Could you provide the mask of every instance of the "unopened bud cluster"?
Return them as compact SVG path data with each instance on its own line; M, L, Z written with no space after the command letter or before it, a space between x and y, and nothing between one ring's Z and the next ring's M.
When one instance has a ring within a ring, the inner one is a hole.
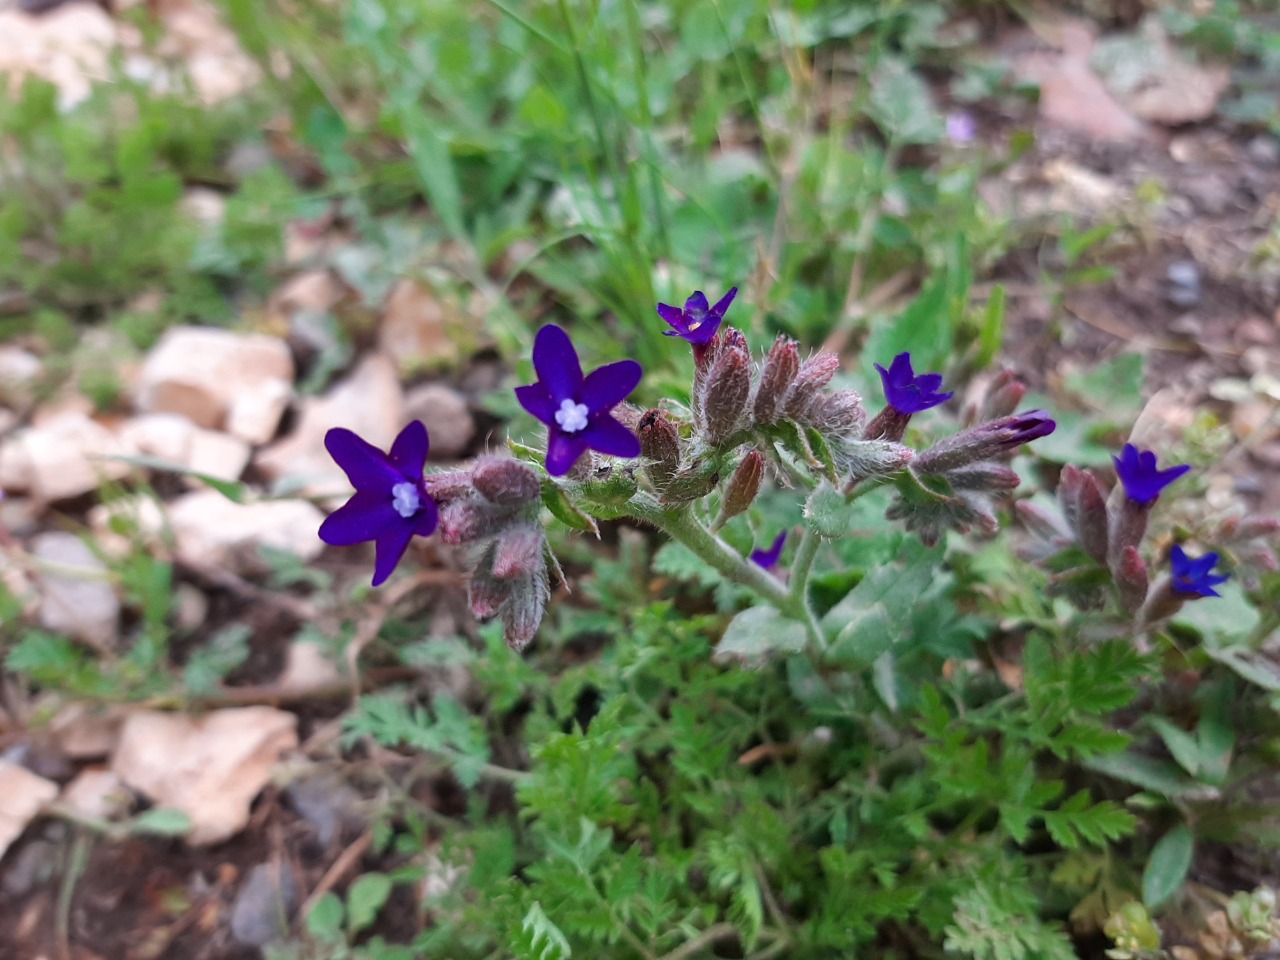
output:
M510 457L488 456L478 459L470 469L430 475L426 479L427 488L440 505L439 535L446 544L476 544L476 559L468 589L470 609L481 621L501 616L506 642L518 651L531 641L544 615L550 594L543 528L538 517L542 483L532 468Z

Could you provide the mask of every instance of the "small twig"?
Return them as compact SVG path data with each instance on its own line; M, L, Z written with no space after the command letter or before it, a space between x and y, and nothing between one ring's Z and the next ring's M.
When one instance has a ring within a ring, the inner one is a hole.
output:
M373 838L373 831L366 831L342 851L322 877L300 908L298 915L300 921L305 922L306 917L322 897L332 889L342 878L344 874L356 864L372 844Z
M679 947L662 956L659 960L688 960L693 957L702 949L716 942L739 936L737 928L727 922L713 925Z

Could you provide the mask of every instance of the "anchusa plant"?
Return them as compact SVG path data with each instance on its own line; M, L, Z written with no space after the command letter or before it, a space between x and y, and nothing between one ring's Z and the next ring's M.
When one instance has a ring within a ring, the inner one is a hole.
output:
M753 355L742 332L723 323L738 290L733 288L713 306L699 290L680 308L659 303L658 314L672 329L662 332L692 345L692 382L687 407L669 398L644 411L627 402L642 380L640 364L624 358L584 373L576 348L563 328L547 324L536 333L532 357L536 381L514 390L521 406L547 429L544 448L510 444L515 457L485 456L464 469L422 475L427 439L421 424L410 425L385 455L344 429L330 432L329 448L357 489L351 500L326 522L320 535L332 544L377 543L374 585L385 581L413 535L430 535L437 527L444 543L475 545L469 600L477 618L501 617L509 645L520 650L532 639L547 608L553 564L539 516L543 507L573 527L593 531L598 520L628 519L663 530L723 577L746 588L820 648L829 642L809 599L814 557L834 535L829 518L872 489L888 485L896 494L886 513L931 545L948 529L994 532L998 526L994 500L1019 484L1006 460L1021 446L1054 431L1054 420L1042 410L1014 413L1022 392L1010 388L983 406L983 418L959 433L919 450L903 443L911 417L951 400L939 373L915 373L909 353L901 353L879 369L886 399L882 410L869 420L858 392L831 386L841 366L838 356L822 351L803 357L798 342L780 335L762 357ZM786 530L766 547L743 554L718 534L725 523L749 510L770 475L782 487L806 491L807 524L794 546L791 570L779 571Z

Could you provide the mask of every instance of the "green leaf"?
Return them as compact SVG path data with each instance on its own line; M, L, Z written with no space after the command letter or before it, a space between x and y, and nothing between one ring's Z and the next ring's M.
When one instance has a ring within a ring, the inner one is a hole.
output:
M895 57L884 56L880 59L871 77L869 112L879 126L898 142L922 144L936 143L942 138L944 130L942 119L935 108L928 87L918 74L904 61Z
M129 825L130 833L149 834L160 836L181 836L190 832L192 825L190 817L184 812L175 808L157 807L145 811L132 820Z
M344 907L339 897L332 892L327 892L317 901L306 916L305 923L308 934L315 939L328 943L336 943L346 941L343 932Z
M234 481L229 481L190 469L185 466L150 455L122 455L103 458L122 462L136 467L174 473L179 475L193 477L221 494L232 502L240 504L246 503L248 499L248 490L244 484Z
M889 651L900 634L895 628L884 605L880 603L874 603L867 607L851 612L845 625L839 630L826 653L826 659L831 662L858 668L869 666Z
M811 493L804 506L804 517L813 531L824 538L833 539L849 536L856 524L856 514L849 506L844 496L824 479L815 490Z
M466 239L462 208L462 193L447 143L441 138L427 113L416 103L398 112L409 152L416 171L435 213L453 236L461 241Z
M572 949L567 939L560 929L544 912L540 902L535 901L526 914L521 922L522 937L520 946L524 947L521 956L536 960L569 960L572 956Z
M936 370L947 357L952 345L952 318L949 308L949 285L947 276L944 272L934 276L917 297L901 314L895 317L878 317L872 323L871 332L861 354L868 363L879 363L886 367L898 353L910 352L916 371Z
M370 926L374 921L390 895L393 885L391 878L382 873L373 872L361 875L352 884L347 893L347 924L349 932L354 935Z
M1175 894L1182 885L1190 868L1194 846L1194 836L1188 825L1180 824L1165 834L1152 850L1142 876L1143 901L1150 908L1158 907Z
M991 291L983 317L978 343L979 349L977 362L979 367L984 367L991 363L1002 345L1005 325L1006 299L1006 291L1004 285L996 284Z
M1129 751L1090 757L1084 760L1084 765L1096 772L1108 775L1169 798L1205 798L1217 793L1187 775L1174 763L1145 756Z
M736 615L729 623L714 653L715 660L738 659L755 662L777 653L795 653L804 649L807 642L805 627L793 620L786 618L774 608L761 606L747 609Z
M1145 361L1142 353L1121 353L1110 360L1064 377L1064 386L1091 408L1103 414L1110 424L1130 424L1141 410L1144 402L1143 391Z
M1158 716L1147 717L1148 724L1154 728L1175 760L1192 776L1199 776L1202 768L1200 744L1193 735L1183 730L1166 718Z
M541 496L543 504L552 514L557 519L571 528L588 532L598 537L599 529L594 519L580 510L568 497L558 484L547 478L541 485Z

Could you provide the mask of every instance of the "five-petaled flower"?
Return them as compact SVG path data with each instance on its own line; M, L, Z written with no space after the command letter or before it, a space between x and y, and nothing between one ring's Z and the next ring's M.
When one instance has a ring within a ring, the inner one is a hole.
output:
M1128 498L1137 504L1146 505L1153 503L1165 487L1172 483L1191 468L1187 465L1179 465L1163 470L1157 469L1156 453L1149 451L1141 451L1132 444L1125 444L1120 455L1112 457L1120 481Z
M634 360L623 360L600 367L584 377L576 351L566 332L556 325L547 324L537 332L533 350L533 363L539 382L515 388L515 394L523 408L548 427L546 470L553 476L563 476L588 449L612 456L634 459L641 451L639 440L626 427L612 416L611 411L633 391L641 379L642 369Z
M938 390L942 383L942 375L934 373L914 374L909 352L904 352L897 355L887 370L879 364L874 365L881 377L888 404L901 414L915 414L944 403L952 397L954 393L939 393Z
M345 472L356 491L344 505L324 520L319 531L320 538L330 545L345 546L373 540L376 547L375 571L372 582L376 587L387 579L403 555L413 535L429 536L437 528L438 507L425 488L423 474L429 443L427 430L420 421L412 421L400 433L386 454L346 428L330 429L325 437L325 446L335 461Z
M778 534L770 548L753 550L750 556L750 560L766 570L772 570L779 562L787 534L785 530Z
M694 345L705 345L714 337L724 318L725 313L736 295L738 288L733 286L714 306L709 306L709 302L703 291L697 291L687 299L683 309L663 303L657 304L657 312L673 329L663 333L667 336L677 336Z
M1171 549L1170 558L1172 573L1172 587L1175 593L1191 597L1217 597L1222 596L1213 588L1227 581L1230 577L1213 575L1212 571L1219 559L1219 553L1210 551L1197 559L1189 558L1181 547L1175 544Z

